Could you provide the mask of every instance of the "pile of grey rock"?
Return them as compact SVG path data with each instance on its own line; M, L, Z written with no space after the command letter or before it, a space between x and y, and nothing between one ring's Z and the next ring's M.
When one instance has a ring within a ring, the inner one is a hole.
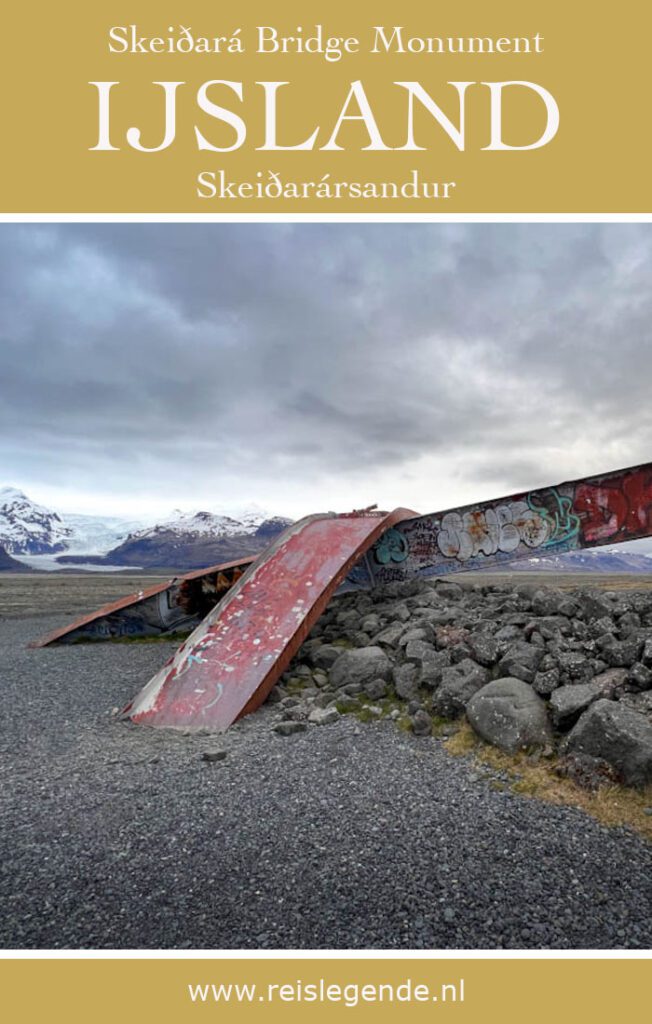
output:
M511 754L523 749L558 755L572 778L591 787L604 779L638 787L652 781L652 591L607 591L583 588L565 591L550 587L419 579L333 600L270 697L279 704L280 719L275 727L282 735L333 722L346 711L363 712L365 718L397 718L419 735L429 735L435 727L464 716L484 740Z

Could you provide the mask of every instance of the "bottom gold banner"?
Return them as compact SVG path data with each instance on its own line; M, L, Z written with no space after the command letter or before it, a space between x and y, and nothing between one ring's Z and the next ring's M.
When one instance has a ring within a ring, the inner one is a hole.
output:
M215 1020L225 1021L302 1020L309 1014L316 1020L348 1019L354 1021L407 1019L448 1022L500 1022L504 1024L562 1024L584 1020L599 1024L643 1014L650 977L650 959L289 959L187 959L28 959L0 961L4 1019L13 1022L108 1022L154 1021L158 1023Z

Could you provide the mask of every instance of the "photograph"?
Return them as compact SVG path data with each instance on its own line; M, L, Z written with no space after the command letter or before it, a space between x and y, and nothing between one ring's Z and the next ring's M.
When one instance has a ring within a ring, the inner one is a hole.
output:
M651 221L316 219L146 220L79 218L0 221L0 777L0 947L5 951L342 951L645 951L652 947L652 242Z

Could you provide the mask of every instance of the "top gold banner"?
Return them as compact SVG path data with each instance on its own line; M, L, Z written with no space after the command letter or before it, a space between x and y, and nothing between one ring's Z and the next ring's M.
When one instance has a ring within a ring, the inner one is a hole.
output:
M198 0L12 5L3 13L4 47L0 108L3 137L0 207L2 213L296 214L645 213L652 210L648 117L651 8L635 0L612 6L554 0L544 5L502 0L433 5L420 2L250 2L232 7Z

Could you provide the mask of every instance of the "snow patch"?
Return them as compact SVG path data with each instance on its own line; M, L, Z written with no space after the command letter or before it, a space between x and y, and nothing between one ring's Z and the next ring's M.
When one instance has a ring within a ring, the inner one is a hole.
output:
M33 501L22 491L12 486L0 487L0 544L10 554L34 568L55 570L61 567L54 556L61 554L104 556L127 540L139 540L172 533L182 537L219 539L254 534L262 524L275 517L259 506L237 507L217 506L209 510L175 511L157 524L150 520L68 513L60 514ZM90 562L84 569L91 569ZM100 567L105 571L110 567Z

